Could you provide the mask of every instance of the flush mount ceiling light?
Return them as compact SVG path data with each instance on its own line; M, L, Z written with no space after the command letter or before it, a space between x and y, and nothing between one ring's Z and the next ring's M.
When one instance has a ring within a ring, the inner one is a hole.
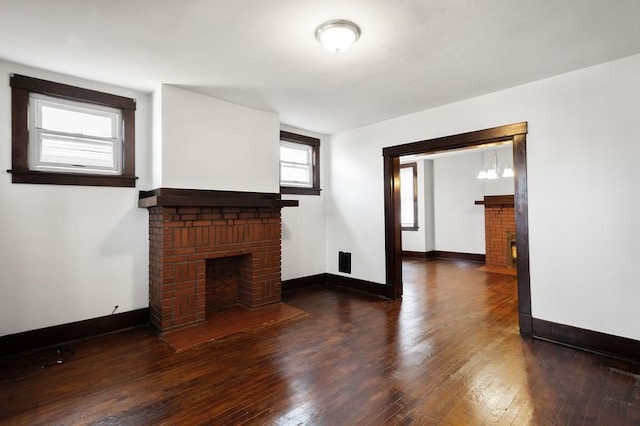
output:
M353 22L345 20L331 20L320 25L316 31L316 39L328 50L335 53L339 53L348 49L360 36L361 32L359 27Z

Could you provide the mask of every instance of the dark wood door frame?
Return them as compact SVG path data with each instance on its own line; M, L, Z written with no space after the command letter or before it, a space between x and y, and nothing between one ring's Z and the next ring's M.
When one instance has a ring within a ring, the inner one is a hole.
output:
M402 258L400 212L400 183L399 174L400 164L399 157L405 155L420 154L473 147L498 142L512 142L515 178L515 210L516 220L517 270L519 325L520 333L525 336L532 336L531 301L529 261L529 251L526 146L527 121L508 125L460 134L425 140L383 148L384 172L384 187L386 284L392 287L394 298L402 297Z

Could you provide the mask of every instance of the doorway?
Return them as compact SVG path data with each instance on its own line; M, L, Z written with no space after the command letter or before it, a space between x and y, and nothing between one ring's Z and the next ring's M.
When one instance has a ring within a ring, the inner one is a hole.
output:
M526 151L527 122L521 122L508 125L421 141L383 148L384 172L386 284L392 288L393 297L398 298L403 295L402 274L402 254L400 212L400 156L422 154L476 147L481 145L504 142L511 142L513 147L514 183L514 196L516 223L516 240L518 256L516 265L517 269L519 327L521 335L532 336L530 283L529 268L528 218Z

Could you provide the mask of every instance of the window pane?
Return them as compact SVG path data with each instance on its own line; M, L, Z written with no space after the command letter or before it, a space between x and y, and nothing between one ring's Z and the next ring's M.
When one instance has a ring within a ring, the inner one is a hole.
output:
M311 175L311 170L310 166L282 163L281 164L280 172L281 176L281 182L285 183L311 187L312 186Z
M41 106L41 128L54 131L91 136L110 138L116 137L113 124L114 116L95 114L67 109L45 104Z
M113 169L115 168L114 159L114 146L112 142L96 141L98 140L64 138L47 135L43 135L41 141L41 149L39 162L72 166L78 166Z
M400 185L401 207L401 226L409 226L413 227L415 225L414 208L414 190L413 167L400 168Z
M293 163L306 164L310 164L311 147L304 146L296 147L281 145L280 148L280 160L284 162Z

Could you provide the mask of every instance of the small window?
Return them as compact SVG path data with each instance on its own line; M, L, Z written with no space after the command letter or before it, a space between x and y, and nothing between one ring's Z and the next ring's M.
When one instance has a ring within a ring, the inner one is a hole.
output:
M31 183L135 187L135 100L105 93L19 75L11 75L12 97L12 183Z
M400 187L401 209L401 229L409 231L418 231L418 225L417 180L417 163L400 164Z
M280 183L281 193L285 194L320 195L319 174L319 151L320 141L319 139L284 131L280 131Z
M40 171L107 174L116 175L121 173L121 150L122 140L120 127L121 113L116 109L59 99L37 94L30 94L30 123L29 127L30 141L29 162L30 170Z

